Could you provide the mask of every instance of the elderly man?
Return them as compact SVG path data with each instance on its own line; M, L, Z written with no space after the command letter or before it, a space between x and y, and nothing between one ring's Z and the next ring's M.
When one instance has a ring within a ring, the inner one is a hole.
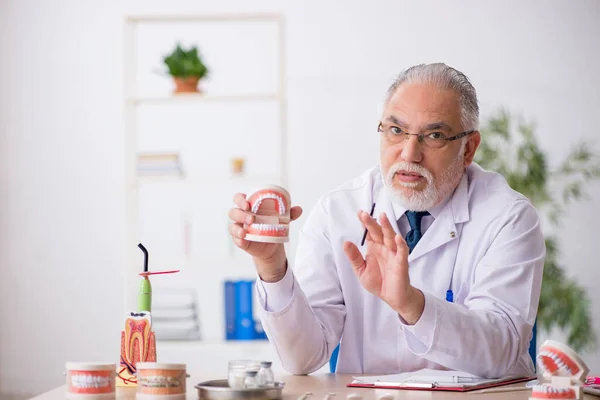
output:
M481 139L478 129L479 109L475 90L464 74L443 64L417 65L401 73L389 90L377 129L380 140L380 163L320 198L301 230L295 262L288 262L283 245L245 241L244 224L254 221L244 194L234 196L236 207L230 210L230 230L234 243L253 257L258 275L257 289L263 326L286 370L296 374L310 373L325 365L339 343L338 373L398 373L426 368L458 370L486 377L534 373L534 365L527 351L537 311L546 249L537 212L527 198L511 189L501 175L484 170L472 161ZM291 209L292 221L299 217L303 210L297 206Z

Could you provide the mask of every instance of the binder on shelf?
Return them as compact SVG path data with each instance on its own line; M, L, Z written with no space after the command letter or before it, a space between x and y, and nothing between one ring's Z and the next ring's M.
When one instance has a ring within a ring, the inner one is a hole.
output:
M249 340L254 338L254 329L252 311L252 290L253 286L251 281L236 281L236 332L238 340Z
M255 281L251 280L228 280L224 282L225 330L225 336L226 340L263 340L268 339L259 320L254 318L253 308L254 309L253 297Z
M224 292L225 302L225 325L226 333L225 331L226 340L236 340L236 306L235 301L236 297L235 292L235 282L231 281L225 281L224 286L225 294Z

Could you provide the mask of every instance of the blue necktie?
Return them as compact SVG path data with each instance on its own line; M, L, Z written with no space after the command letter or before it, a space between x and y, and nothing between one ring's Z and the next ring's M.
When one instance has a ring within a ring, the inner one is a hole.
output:
M410 254L422 236L421 227L421 221L424 216L431 215L426 211L419 212L411 211L407 211L406 213L411 229L406 236L405 240L409 248L409 252Z

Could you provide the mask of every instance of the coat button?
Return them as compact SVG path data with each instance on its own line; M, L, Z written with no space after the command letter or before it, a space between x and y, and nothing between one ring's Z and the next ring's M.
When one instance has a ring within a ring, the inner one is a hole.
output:
M454 238L455 238L456 234L453 230L450 234L451 237Z

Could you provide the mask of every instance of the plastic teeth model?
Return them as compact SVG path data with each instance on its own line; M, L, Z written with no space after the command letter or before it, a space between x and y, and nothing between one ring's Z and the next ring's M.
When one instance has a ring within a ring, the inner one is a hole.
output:
M561 343L547 339L541 346L537 358L538 365L542 372L542 376L546 383L542 383L533 387L530 399L561 399L578 400L583 399L583 388L589 369L577 353L567 346Z
M559 388L553 387L549 385L537 385L533 387L531 399L562 399L577 400L577 394L575 390L571 388Z
M245 239L251 241L260 242L283 243L289 241L289 231L291 200L288 192L284 188L274 185L270 185L248 194L246 198L252 208L248 211L254 215L255 219L253 224L245 226L246 232Z

